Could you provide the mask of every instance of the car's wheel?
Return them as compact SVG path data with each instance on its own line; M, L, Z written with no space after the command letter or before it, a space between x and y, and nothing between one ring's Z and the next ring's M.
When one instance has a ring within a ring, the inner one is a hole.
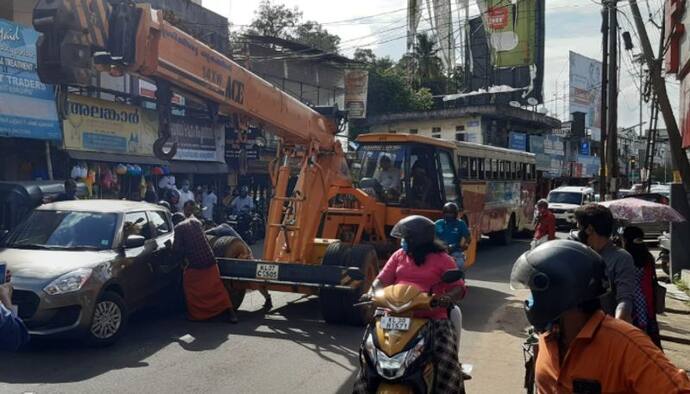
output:
M95 304L92 318L87 337L87 342L93 346L107 346L116 342L122 334L127 324L128 318L128 314L125 302L119 294L111 291L105 291L98 299Z
M215 257L235 258L240 259L253 259L252 251L243 239L235 237L225 236L217 238L213 241L212 246ZM246 293L246 289L240 289L233 287L233 284L229 282L223 282L229 294L233 306L236 311L239 308L243 301Z

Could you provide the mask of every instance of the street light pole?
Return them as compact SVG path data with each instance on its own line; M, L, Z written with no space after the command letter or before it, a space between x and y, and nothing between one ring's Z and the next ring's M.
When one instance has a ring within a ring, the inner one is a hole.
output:
M618 187L617 182L618 174L617 135L618 119L617 115L618 105L618 33L617 4L618 0L608 0L607 4L609 17L609 56L608 79L609 88L608 91L608 119L607 142L607 175L610 181L609 194L615 194Z

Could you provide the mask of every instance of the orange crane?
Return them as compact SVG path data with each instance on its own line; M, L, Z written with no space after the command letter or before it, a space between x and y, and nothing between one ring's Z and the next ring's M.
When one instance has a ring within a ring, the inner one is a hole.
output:
M371 203L365 194L353 188L344 152L336 137L343 115L331 107L320 112L307 106L165 20L162 12L144 4L122 1L112 5L107 0L40 0L34 10L33 25L42 35L37 44L38 72L42 82L58 85L90 86L97 72L107 72L116 77L128 73L156 80L160 128L154 151L159 158L170 160L175 155L176 145L166 152L164 146L170 139L170 113L173 88L207 101L210 118L229 117L236 128L257 124L281 139L280 151L272 172L275 188L268 215L266 240L263 261L219 259L222 277L231 283L235 300L241 299L246 289L262 287L274 290L294 291L309 294L322 293L325 319L335 322L362 323L367 316L351 308L352 303L374 278L378 268L377 254L371 246L350 247L338 241L336 236L317 238L331 199L337 195L349 194ZM363 221L379 239L385 239L383 223L375 223L373 212L360 209L349 212L351 221ZM293 195L286 195L291 164L296 157L300 162L300 169Z
M176 145L166 151L164 147L170 140L171 101L173 89L205 100L211 120L227 119L234 128L240 130L251 125L258 126L279 137L281 144L276 158L270 169L274 190L268 214L263 260L217 259L221 273L237 308L247 289L264 289L319 295L322 314L327 322L361 324L368 320L371 311L351 306L369 286L378 272L380 259L385 259L397 246L387 235L387 230L401 218L410 214L424 214L433 218L441 217L440 209L414 209L409 206L388 204L377 195L376 187L364 190L354 187L344 152L336 136L343 122L343 114L335 108L312 108L302 103L165 20L162 12L144 4L123 0L114 3L106 0L40 0L34 10L33 25L42 35L37 44L38 72L43 83L66 86L91 86L97 72L107 72L114 76L133 74L155 80L157 87L156 97L159 116L159 138L154 145L154 152L160 159L171 160L176 152ZM431 156L424 160L424 152L444 148L452 166L452 145L416 136L407 140L399 135L390 141L387 135L369 135L364 141L374 148L381 144L383 150L402 144L415 144L421 151L405 151L406 157L415 156L418 163L441 166L439 159ZM300 164L294 191L288 194L288 184L295 161ZM440 193L455 188L459 197L459 186L439 184L428 189ZM405 185L410 186L411 165L407 163ZM372 184L371 179L362 179L359 185Z

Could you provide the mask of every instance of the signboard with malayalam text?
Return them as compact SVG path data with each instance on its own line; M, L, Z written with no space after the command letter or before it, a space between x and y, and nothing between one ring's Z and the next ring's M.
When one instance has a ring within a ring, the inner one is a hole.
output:
M39 35L37 31L0 19L0 136L48 140L60 140L62 136L55 104L54 91L52 87L41 82L37 74L36 43Z

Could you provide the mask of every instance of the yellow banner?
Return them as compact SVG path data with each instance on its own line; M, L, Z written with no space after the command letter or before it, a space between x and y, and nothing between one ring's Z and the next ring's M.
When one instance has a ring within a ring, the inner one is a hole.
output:
M158 135L158 118L156 112L133 106L77 95L70 95L68 99L67 112L67 119L63 121L64 131L64 149L144 156L153 156L153 144Z

